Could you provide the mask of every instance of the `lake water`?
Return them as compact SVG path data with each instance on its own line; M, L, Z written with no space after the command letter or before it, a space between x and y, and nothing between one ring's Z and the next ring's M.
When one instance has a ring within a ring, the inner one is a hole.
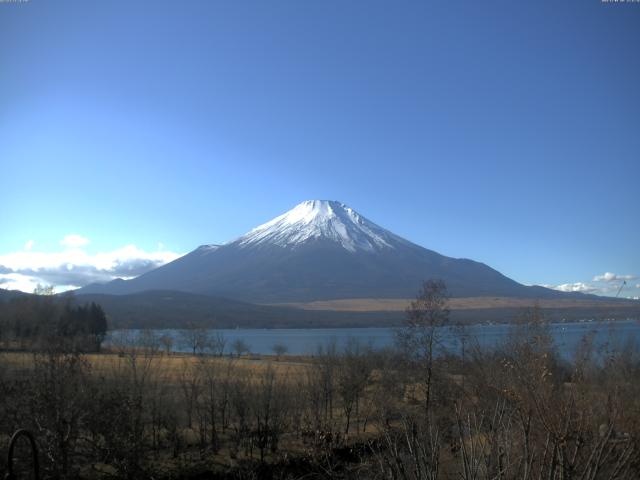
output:
M226 353L231 353L231 344L238 339L243 340L254 354L273 354L273 345L282 344L286 346L289 354L296 355L310 355L316 353L319 347L335 342L338 349L343 349L349 341L356 340L362 344L370 345L374 348L382 348L394 345L396 328L328 328L326 329L226 329L210 330L211 334L221 333L226 341ZM611 322L580 322L551 324L550 329L559 350L565 357L571 358L577 347L586 335L593 333L595 346L619 349L629 345L640 345L640 322L633 320ZM465 327L462 334L454 329L446 329L443 333L443 342L446 348L453 352L461 351L463 341L467 345L476 343L483 347L494 347L506 340L513 327L503 324L475 325ZM172 350L176 352L187 352L191 350L183 340L183 331L175 329L151 330L154 337L168 336L173 339ZM106 343L134 342L144 334L139 330L116 330L109 333Z

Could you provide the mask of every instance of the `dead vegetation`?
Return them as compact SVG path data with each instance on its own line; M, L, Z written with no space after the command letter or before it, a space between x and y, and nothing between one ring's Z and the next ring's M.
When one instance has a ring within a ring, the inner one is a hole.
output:
M640 477L640 355L634 344L596 349L592 338L587 335L569 363L560 356L539 309L524 313L503 345L494 350L482 350L468 337L463 357L443 350L439 328L448 323L448 302L443 284L428 283L409 309L405 328L399 332L398 349L375 352L354 341L339 352L334 344L325 345L309 358L227 356L206 354L168 355L161 341L143 337L138 345L123 345L108 353L90 354L57 347L35 352L0 352L0 429L5 437L20 427L30 429L37 438L44 478L314 478L512 480L632 480Z

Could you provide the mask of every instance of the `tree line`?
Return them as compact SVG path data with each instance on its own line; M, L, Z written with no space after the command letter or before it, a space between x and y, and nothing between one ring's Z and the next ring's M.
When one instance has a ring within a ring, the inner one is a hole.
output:
M83 305L74 305L72 297L55 297L52 291L45 288L38 288L35 295L21 296L0 303L0 342L5 348L22 350L44 348L54 344L64 343L66 349L78 349L84 351L99 351L108 329L107 318L101 306L93 302Z

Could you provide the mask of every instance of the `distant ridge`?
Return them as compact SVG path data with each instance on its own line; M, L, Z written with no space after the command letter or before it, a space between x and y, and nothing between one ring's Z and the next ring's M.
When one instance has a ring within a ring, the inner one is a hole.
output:
M584 294L560 292L537 286L524 286L486 265L472 260L447 257L410 242L377 225L343 203L325 200L310 200L299 204L289 211L253 229L239 238L223 245L204 245L172 262L131 280L118 280L102 285L93 284L83 288L78 293L128 294L150 290L175 290L197 294L214 295L255 303L280 303L355 298L412 298L424 280L439 277L445 281L452 295L458 297L480 297L485 296L535 298L590 298Z
M400 299L378 300L359 299L324 301L295 305L258 305L207 295L201 295L177 291L147 291L123 295L61 293L54 298L64 302L71 302L79 305L95 302L102 306L106 312L110 329L131 328L180 328L196 326L216 328L317 328L398 326L403 322L406 303ZM640 318L640 301L596 301L589 299L560 299L538 301L545 318L551 321L592 320ZM479 297L455 299L451 301L451 320L457 323L509 322L521 315L524 308L533 305L533 300ZM29 300L33 294L0 289L0 318L2 318L2 307L8 302Z
M29 294L26 293L21 291L15 290L8 290L0 288L0 301L7 301L15 298L28 296Z

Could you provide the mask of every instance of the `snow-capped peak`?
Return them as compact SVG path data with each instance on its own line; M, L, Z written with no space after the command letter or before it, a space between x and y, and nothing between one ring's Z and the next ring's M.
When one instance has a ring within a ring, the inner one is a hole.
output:
M393 243L401 239L363 217L349 207L339 202L323 200L311 200L302 202L286 213L266 223L255 228L235 241L242 246L261 244L273 244L281 246L294 247L311 240L327 239L338 243L344 248L350 251L363 250L370 252L381 248L394 248Z

